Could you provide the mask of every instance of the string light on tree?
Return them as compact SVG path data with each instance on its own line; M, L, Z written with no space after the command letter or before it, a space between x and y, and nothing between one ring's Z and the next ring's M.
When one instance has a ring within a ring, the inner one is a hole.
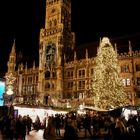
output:
M99 47L97 51L97 56L95 59L96 66L95 67L94 71L92 88L93 92L94 102L95 106L101 109L103 109L107 110L113 108L115 108L129 104L128 103L128 98L127 94L124 89L121 78L120 77L120 68L117 57L117 51L115 50L110 42L109 38L105 37L101 40Z

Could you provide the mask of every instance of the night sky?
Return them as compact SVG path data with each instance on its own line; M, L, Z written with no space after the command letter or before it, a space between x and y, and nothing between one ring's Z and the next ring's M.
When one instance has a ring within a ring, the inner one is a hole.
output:
M72 31L76 33L76 41L77 45L78 45L90 42L98 41L100 37L107 36L111 38L117 38L122 39L129 38L137 38L137 41L135 41L135 44L140 45L140 24L139 20L140 14L139 16L140 11L139 4L129 1L123 3L118 0L110 2L103 2L100 0L72 0ZM7 68L7 63L14 37L16 40L16 48L17 52L22 52L24 57L29 58L35 59L38 57L39 33L40 28L44 27L45 19L45 0L4 0L1 2L0 0L0 72L4 73ZM134 42L132 39L132 43Z

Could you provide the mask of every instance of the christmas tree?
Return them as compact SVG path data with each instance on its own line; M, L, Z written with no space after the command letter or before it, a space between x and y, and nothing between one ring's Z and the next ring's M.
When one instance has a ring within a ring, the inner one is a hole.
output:
M95 63L96 65L94 71L93 82L92 86L94 102L95 107L107 110L112 108L112 109L123 106L128 104L128 98L127 94L124 89L121 78L120 77L120 68L117 57L117 51L115 50L107 37L104 37L101 41L97 51L97 55L95 59Z

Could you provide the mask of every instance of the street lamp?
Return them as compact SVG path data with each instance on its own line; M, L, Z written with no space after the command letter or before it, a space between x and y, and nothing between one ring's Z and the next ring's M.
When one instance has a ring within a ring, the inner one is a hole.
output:
M13 75L13 73L9 73L6 77L6 87L7 91L6 92L8 95L12 95L13 94L14 84L16 79Z
M7 99L8 99L6 104L8 105L13 103L14 95L13 97L14 91L14 86L16 79L17 78L13 75L12 71L11 73L9 73L5 76L6 80L6 89Z
M8 88L6 92L7 95L12 95L13 93L13 92L12 88Z

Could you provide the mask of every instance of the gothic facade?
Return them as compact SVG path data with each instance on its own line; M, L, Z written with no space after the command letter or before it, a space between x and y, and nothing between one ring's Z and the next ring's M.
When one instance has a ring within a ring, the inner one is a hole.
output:
M40 30L40 35L39 58L39 66L35 66L35 62L33 62L33 66L29 68L27 62L25 65L22 63L17 66L18 67L17 71L15 68L16 64L16 54L13 48L9 57L8 65L8 70L6 76L12 72L16 79L14 90L16 97L16 102L21 102L35 104L39 103L46 104L52 104L57 106L60 99L62 99L61 102L65 101L65 99L86 99L90 98L91 93L91 89L92 77L95 64L94 62L95 54L98 45L94 46L90 46L89 50L85 45L84 50L84 55L81 50L80 46L75 46L75 34L71 30L71 0L46 0L46 11L45 28ZM129 52L120 54L118 54L118 58L121 69L121 75L124 86L133 104L138 104L140 97L140 52L138 51L132 52L132 47L130 41L128 45L129 49ZM53 102L49 102L49 98L51 98ZM15 48L15 45L12 46ZM93 50L90 48L94 48Z

